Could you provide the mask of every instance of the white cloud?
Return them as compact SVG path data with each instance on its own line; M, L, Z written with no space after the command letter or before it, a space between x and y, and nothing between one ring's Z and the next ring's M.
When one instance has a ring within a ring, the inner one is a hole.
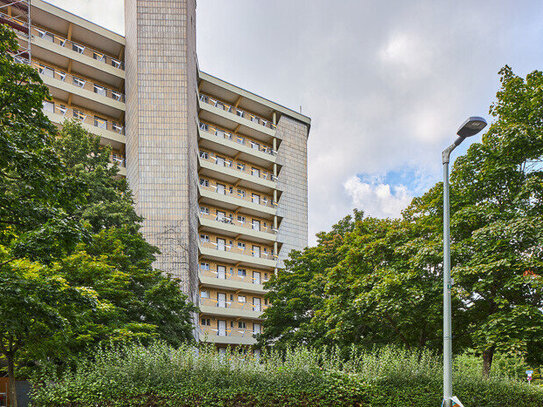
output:
M406 208L413 198L408 191L407 187L402 185L397 185L393 186L381 183L368 183L362 182L358 177L354 176L346 181L343 185L347 193L350 197L355 207L364 211L365 215L382 218L392 218L399 217L402 210Z

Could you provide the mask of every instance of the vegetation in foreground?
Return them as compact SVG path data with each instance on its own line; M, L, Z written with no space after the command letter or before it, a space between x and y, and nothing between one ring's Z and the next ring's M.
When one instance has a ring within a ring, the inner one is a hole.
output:
M219 355L212 347L196 348L186 345L176 349L165 344L157 343L150 346L132 345L100 350L93 358L79 362L75 370L56 378L49 372L35 378L34 405L39 407L56 406L82 407L87 406L355 406L387 406L410 405L421 407L435 407L441 403L441 366L439 357L427 351L412 351L391 347L372 352L361 352L351 349L346 359L337 351L328 349L317 351L304 348L288 349L282 354L276 352L264 353L259 357L241 354L236 350ZM543 389L538 386L530 386L508 377L498 369L490 379L484 380L470 368L472 358L466 356L456 366L455 394L468 406L500 406L531 407L543 405Z

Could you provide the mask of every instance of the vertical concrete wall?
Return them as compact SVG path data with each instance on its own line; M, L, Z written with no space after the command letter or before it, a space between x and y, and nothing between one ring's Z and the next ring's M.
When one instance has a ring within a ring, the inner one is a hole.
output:
M300 250L307 246L308 242L308 194L307 171L307 147L308 129L307 125L283 115L280 119L277 126L277 134L282 140L278 150L277 163L283 166L278 179L278 186L283 192L278 205L278 216L284 217L278 229L277 240L283 243L278 260L278 267L284 267L284 261L292 249Z
M125 0L126 49L126 81L127 179L134 193L138 213L145 218L143 232L146 238L161 250L154 267L181 279L183 288L194 300L197 290L197 84L195 0Z

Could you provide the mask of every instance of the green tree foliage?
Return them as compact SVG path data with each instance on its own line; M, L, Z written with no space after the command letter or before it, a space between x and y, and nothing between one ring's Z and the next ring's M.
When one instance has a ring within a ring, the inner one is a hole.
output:
M483 375L488 376L495 351L522 355L535 365L543 362L543 247L543 72L535 71L524 79L514 75L509 66L500 71L502 86L490 110L494 121L480 143L473 143L466 154L456 160L451 173L451 187L453 286L453 325L456 351L470 347L483 356ZM274 306L265 311L264 332L260 339L261 344L293 345L300 341L312 345L327 343L346 348L352 344L369 347L379 344L400 344L409 348L427 346L437 350L441 348L442 322L442 184L438 183L423 196L415 198L399 220L364 218L357 212L354 221L349 217L341 221L314 247L293 254L283 270L268 283L269 296ZM349 228L340 229L347 221Z
M79 124L67 121L59 133L42 112L42 102L49 95L37 72L29 66L17 64L7 51L15 50L17 46L13 33L0 24L0 189L0 353L7 361L10 378L14 384L15 370L48 360L63 367L78 354L103 341L126 342L136 340L141 342L160 339L177 346L192 339L192 314L196 309L182 292L178 281L151 267L158 249L146 242L141 233L141 218L136 214L131 193L125 180L118 176L118 168L110 163L110 147L100 145L100 139L86 132Z

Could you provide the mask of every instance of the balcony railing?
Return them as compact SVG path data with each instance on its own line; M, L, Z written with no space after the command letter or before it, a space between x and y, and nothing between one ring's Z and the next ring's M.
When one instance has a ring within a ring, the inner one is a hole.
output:
M126 161L124 156L114 153L112 153L110 159L112 163L116 163L117 164L121 167L126 167Z
M235 161L228 159L220 157L212 153L206 152L199 152L200 157L201 159L209 162L221 167L227 168L256 178L275 182L278 178L270 172L258 169L254 170L253 169L250 164L239 161Z
M219 272L218 270L209 268L199 267L199 271L202 276L224 280L240 282L251 284L262 284L267 283L268 279L261 278L260 276L240 275L234 271L230 272L228 268L223 272ZM247 269L245 273L249 272Z
M219 215L214 215L200 211L200 217L203 218L213 220L221 224L227 224L235 226L244 228L250 230L274 234L278 231L271 227L265 226L267 227L262 226L261 221L260 224L240 221L232 217Z
M246 195L242 195L236 192L231 192L226 188L219 188L214 185L204 185L200 184L200 188L216 193L222 196L227 196L232 198L241 200L247 202L249 202L266 207L275 208L277 207L277 202L273 201L273 200L261 197L257 199Z
M33 61L32 66L36 68L41 75L59 80L87 90L95 93L115 100L121 102L125 102L125 97L122 92L116 91L97 84L83 78L69 74L57 68L47 66Z
M124 70L124 64L122 60L105 54L106 53L101 52L79 43L74 42L56 34L49 32L43 29L32 26L31 31L32 34L47 41L49 41L62 47L67 48L76 52L94 59L95 60L114 67L120 69Z
M218 137L222 139L228 140L250 148L254 150L266 153L275 156L277 152L268 146L257 143L242 136L229 132L225 130L209 124L208 123L200 122L199 126L201 130Z
M199 335L203 337L208 336L208 337L215 336L233 337L242 338L251 338L255 335L259 334L261 332L251 330L246 328L227 328L223 330L220 330L216 328L207 327L199 326Z
M254 250L251 248L242 247L226 244L217 244L217 243L200 239L199 245L206 248L215 250L218 252L227 252L246 256L256 258L271 260L276 260L277 256L268 252Z
M99 128L104 129L120 134L124 134L124 127L117 123L89 114L77 109L70 108L54 102L44 101L44 111L57 114L69 119L73 118L79 121Z
M271 121L260 117L236 107L232 106L227 103L212 97L204 94L200 94L200 101L221 109L251 121L264 127L271 129L276 129L276 125Z
M226 308L231 309L251 311L255 312L259 312L263 311L263 310L268 307L264 307L260 304L254 304L247 302L232 301L222 300L207 298L200 298L199 305L202 306L208 306L220 308Z

